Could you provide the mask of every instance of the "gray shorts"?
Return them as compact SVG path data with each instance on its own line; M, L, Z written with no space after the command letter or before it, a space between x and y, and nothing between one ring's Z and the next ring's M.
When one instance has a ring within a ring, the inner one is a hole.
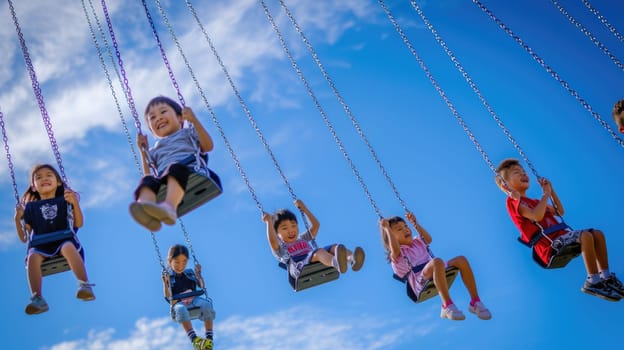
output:
M558 250L565 246L566 246L572 243L580 243L580 236L583 231L590 231L591 229L587 230L577 230L569 231L561 236L557 237L552 243L552 248Z

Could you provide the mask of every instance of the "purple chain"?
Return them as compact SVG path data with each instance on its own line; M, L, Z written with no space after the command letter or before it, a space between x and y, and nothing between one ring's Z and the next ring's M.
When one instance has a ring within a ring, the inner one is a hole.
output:
M176 91L179 100L182 107L185 107L185 101L183 97L178 84L175 78L175 76L169 62L165 51L160 40L153 20L151 15L149 11L145 0L141 0L149 23L157 43L164 63L166 67L171 81Z
M20 203L19 197L16 180L15 176L14 167L11 156L10 151L7 134L5 127L4 118L3 114L0 110L0 127L2 131L3 140L7 158L8 166L12 182L16 203Z
M33 64L29 55L25 40L20 27L18 21L12 1L8 0L11 13L24 57L31 81L34 94L37 99L43 122L59 169L59 171L63 181L67 184L67 179L56 139L55 138L50 119L46 109L43 97L39 83L37 79Z

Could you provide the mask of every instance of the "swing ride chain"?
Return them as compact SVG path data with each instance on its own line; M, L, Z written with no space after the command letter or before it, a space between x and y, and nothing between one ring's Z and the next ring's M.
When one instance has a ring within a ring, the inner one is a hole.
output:
M176 92L179 100L182 107L185 107L186 105L185 101L181 92L177 81L175 78L174 73L171 67L165 51L160 40L159 36L152 18L150 12L148 11L146 1L142 0L142 4L145 10L147 18L161 54L161 56L168 72L169 77ZM160 7L160 4L157 5Z
M99 43L85 4L84 0L81 0L82 5L86 20L87 20L91 35L92 40L96 48L101 66L106 76L107 81L119 115L121 123L136 165L140 175L142 175L140 164L137 154L133 146L132 138L126 122L116 93L102 52L102 49ZM105 36L103 29L95 11L95 8L92 1L88 0L101 37L102 37L105 46L111 60L115 68L115 71L121 84L122 82L115 64L111 49Z
M180 54L183 59L188 70L201 96L203 101L209 112L212 120L216 127L226 147L250 193L258 209L262 212L265 212L256 194L231 145L216 115L208 101L206 96L186 56L183 51L181 46L170 24L162 6L160 6L160 2L156 2L160 11L164 21L168 28L170 34L175 43ZM146 13L150 12L145 7Z
M114 32L111 19L107 8L105 0L101 0L102 9L107 23L108 28L116 55L123 80L124 93L128 101L130 110L135 122L135 126L139 134L142 134L140 119L139 119L134 100L132 96L131 90L119 48Z
M594 111L590 105L580 96L578 92L571 88L569 84L559 76L559 74L546 64L544 60L529 46L504 23L498 18L484 5L478 0L472 0L475 5L476 5L485 13L503 30L517 43L537 62L576 99L609 133L615 141L619 143L620 146L624 147L624 142L613 130L608 123L604 121L598 113Z
M485 98L475 83L442 38L429 20L425 15L421 7L417 4L415 0L410 0L412 6L420 16L427 27L433 34L436 40L442 47L456 67L460 72L475 93L486 108L499 127L526 163L535 177L540 178L536 169L528 158L523 150L499 117Z
M338 90L335 84L324 67L316 51L306 36L284 1L280 0L281 5L294 28L297 31L319 69L325 79L347 115L358 134L367 147L372 157L376 163L400 204L405 211L409 211L405 202L399 193L397 188L386 169L382 164L376 152L365 135L359 123L353 114L350 108Z
M266 15L280 41L282 48L288 57L292 66L301 80L328 128L336 143L357 179L364 192L377 215L381 218L383 217L380 210L368 189L368 188L352 160L349 156L342 142L335 131L320 103L303 74L300 68L288 48L282 35L273 18L264 0L260 0Z
M460 115L450 100L435 79L427 67L422 59L418 54L411 43L386 5L382 0L378 0L383 9L412 54L418 62L420 66L445 102L452 113L475 146L494 174L496 174L496 169L484 150L464 120Z
M623 41L624 41L624 37L606 18L602 15L600 13L596 8L592 6L589 0L582 0L582 1L591 12L610 30L615 36L618 40Z
M601 42L584 26L579 22L556 0L551 0L551 1L565 17L592 41L595 45L599 47L601 51L611 59L616 66L622 70L624 70L624 66L620 60Z
M188 7L204 35L205 38L210 47L213 54L218 62L230 85L244 111L246 116L273 162L273 163L293 200L296 200L297 198L292 187L280 166L271 148L245 102L232 79L212 41L207 33L196 12L189 0L185 0Z
M17 184L15 176L14 167L11 156L9 146L7 133L5 127L4 116L1 110L0 113L0 127L2 131L3 140L7 158L8 166L14 192L14 195L17 203L19 204L20 202L17 186Z
M65 170L62 161L57 142L54 135L51 122L45 104L40 86L36 76L33 64L29 54L27 46L20 27L18 21L12 0L8 0L10 9L17 33L20 44L31 81L32 88L38 103L44 125L57 163L61 177L65 184L68 184L67 178L65 174Z

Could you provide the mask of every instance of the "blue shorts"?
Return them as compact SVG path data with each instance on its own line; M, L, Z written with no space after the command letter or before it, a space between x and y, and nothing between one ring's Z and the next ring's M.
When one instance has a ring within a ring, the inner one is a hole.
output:
M212 304L212 300L208 298L199 297L195 297L189 305L186 305L181 302L176 303L173 307L174 312L175 316L175 321L179 323L191 321L189 312L187 307L199 307L200 311L199 319L202 321L207 321L214 320L216 315Z

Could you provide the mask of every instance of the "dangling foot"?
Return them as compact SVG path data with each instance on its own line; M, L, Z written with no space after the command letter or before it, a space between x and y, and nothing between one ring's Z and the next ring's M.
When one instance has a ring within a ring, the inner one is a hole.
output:
M94 284L90 284L87 282L79 282L79 286L76 295L77 298L86 301L91 301L95 299L95 296L92 290L92 286L94 286Z
M154 218L147 213L144 208L144 203L136 202L131 203L129 208L131 215L135 221L150 231L155 232L160 230L162 226L160 221Z
M213 348L213 343L211 339L206 339L199 337L197 337L193 339L193 348L196 350L212 350Z
M615 273L611 273L611 275L609 278L605 279L605 283L613 290L618 293L621 297L624 297L624 286L620 280L616 277Z
M365 254L364 250L360 247L356 247L351 257L351 267L352 271L359 271L363 265L364 263L365 258Z
M33 294L31 297L31 302L27 305L25 309L25 313L29 315L38 314L45 312L49 310L49 307L47 303L42 296L36 295L38 294Z
M490 312L481 301L478 301L473 304L475 305L470 305L468 309L471 313L475 314L479 318L483 320L487 320L491 319L492 316Z
M174 225L177 219L177 215L174 209L170 207L167 203L163 203L157 204L149 202L144 202L143 205L145 212L153 218L168 225Z
M440 318L446 318L452 320L463 320L465 319L465 315L454 305L456 304L451 304L446 307L447 308L443 307L442 306Z
M341 244L337 244L335 247L334 252L334 256L332 260L332 266L338 270L341 274L346 272L347 270L347 254L345 246Z

